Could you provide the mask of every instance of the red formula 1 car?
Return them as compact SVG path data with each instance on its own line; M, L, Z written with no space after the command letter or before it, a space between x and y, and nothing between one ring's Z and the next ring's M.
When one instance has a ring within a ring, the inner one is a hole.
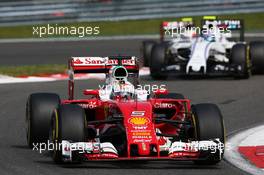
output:
M224 125L221 113L217 106L213 104L203 104L191 105L190 100L185 99L183 95L175 93L168 93L168 90L164 88L157 89L151 93L128 80L132 77L137 80L139 71L136 57L116 56L118 57L74 57L69 60L69 99L65 100L61 100L57 94L51 93L35 93L30 95L28 99L26 108L27 134L28 145L31 147L42 144L52 144L52 154L55 162L80 162L84 160L139 160L192 160L196 163L201 164L215 164L221 161L223 157L225 138ZM88 97L83 99L74 99L74 73L93 73L106 73L106 78L105 85L96 90L86 89L82 93Z

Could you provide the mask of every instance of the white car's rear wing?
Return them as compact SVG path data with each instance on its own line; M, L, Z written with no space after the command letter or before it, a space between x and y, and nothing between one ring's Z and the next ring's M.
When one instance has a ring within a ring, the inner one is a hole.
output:
M166 32L172 32L172 30L183 28L186 28L194 26L194 24L192 18L184 18L180 21L164 21L161 23L160 30L160 38L162 42L166 36L165 37Z
M213 25L217 25L215 26L230 30L233 34L233 31L238 31L240 36L240 41L244 41L244 21L240 19L217 19L216 17L211 19L204 18L201 22L201 26L209 26L210 24Z

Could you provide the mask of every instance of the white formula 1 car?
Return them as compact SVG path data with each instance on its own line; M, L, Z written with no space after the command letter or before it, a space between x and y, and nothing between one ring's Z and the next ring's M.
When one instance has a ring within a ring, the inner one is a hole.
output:
M251 72L256 73L263 73L264 63L264 42L257 41L246 44L244 41L243 21L239 20L217 20L203 20L202 27L203 25L202 31L197 31L198 27L194 27L192 23L176 22L163 22L162 29L161 43L155 43L152 41L144 41L143 46L144 66L149 66L152 78L157 79L165 79L169 74L184 75L230 75L240 79L243 78L250 78ZM240 31L240 42L231 41L233 31ZM184 28L185 32L182 32L182 28ZM165 34L169 32L169 37ZM178 32L174 32L176 28Z

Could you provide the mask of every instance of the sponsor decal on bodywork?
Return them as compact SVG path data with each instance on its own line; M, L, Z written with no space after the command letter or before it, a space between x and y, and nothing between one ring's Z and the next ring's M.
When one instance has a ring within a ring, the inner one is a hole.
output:
M146 125L150 122L148 118L142 117L132 117L129 119L129 123L133 125Z

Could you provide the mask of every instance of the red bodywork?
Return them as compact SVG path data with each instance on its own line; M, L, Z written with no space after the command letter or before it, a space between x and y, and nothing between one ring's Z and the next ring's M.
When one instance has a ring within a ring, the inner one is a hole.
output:
M101 101L98 94L98 90L85 90L83 94L89 95L93 98L74 100L73 97L74 87L73 74L69 78L69 100L62 101L63 104L80 104L86 112L87 116L87 120L89 120L89 114L92 114L96 117L92 120L99 121L106 120L108 116L115 114L121 114L123 117L123 125L126 131L127 147L127 154L123 156L117 157L111 154L90 155L86 154L84 156L90 160L115 159L121 160L128 159L171 159L190 160L197 159L199 154L198 152L177 152L177 155L160 155L160 145L164 145L164 138L156 136L156 129L158 128L163 134L172 135L178 135L182 124L180 124L176 127L166 123L158 123L154 121L160 111L169 110L173 111L170 120L184 121L185 120L191 120L191 110L190 101L187 99L161 99L155 98L155 95L166 93L168 91L160 92L162 91L157 91L153 98L150 98L146 101L128 100L116 98L115 100ZM95 70L107 70L110 68L106 66L98 66L94 67L88 66L76 66L72 59L69 62L69 66L73 71L73 73L82 70L86 70L86 72L92 72ZM136 145L139 154L136 156L131 155L131 148ZM138 69L138 66L124 66L131 70ZM149 151L154 148L156 150L156 154L152 155ZM103 124L94 125L97 128L102 128ZM81 62L76 64L82 64Z
M154 111L161 109L163 110L167 108L162 107L162 104L172 104L173 108L175 111L174 115L169 120L184 120L191 117L188 113L190 110L190 101L186 99L182 100L166 99L157 99L153 98L148 100L144 102L130 101L125 101L121 100L104 102L99 99L95 97L91 99L75 100L65 100L61 103L68 104L78 104L87 110L94 110L96 116L95 120L103 120L107 119L107 116L114 112L118 111L122 113L123 117L123 125L125 126L127 139L127 153L128 153L126 157L119 157L119 159L140 159L144 158L153 159L166 159L170 158L168 155L164 156L160 156L159 146L163 144L162 138L158 139L156 135L156 128L160 129L163 134L178 135L180 126L177 128L169 124L165 123L155 124L154 120L155 116ZM186 152L179 155L174 156L174 158L184 159L197 158L198 154L197 152L193 153ZM130 155L130 151L131 145L137 145L139 156L135 157ZM150 147L153 146L157 151L157 155L150 156ZM104 159L104 157L96 157L96 159ZM102 125L98 125L97 127L102 127ZM109 159L108 155L106 158Z

